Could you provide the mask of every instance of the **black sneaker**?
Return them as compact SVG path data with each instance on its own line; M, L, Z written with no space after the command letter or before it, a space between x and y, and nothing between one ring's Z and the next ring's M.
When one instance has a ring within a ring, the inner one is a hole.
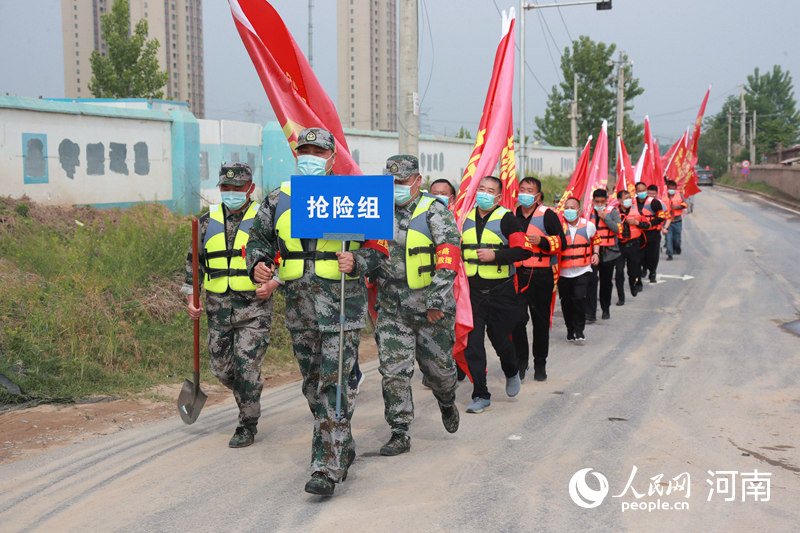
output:
M383 456L395 456L410 451L410 438L407 434L393 433L390 439L386 444L382 446L379 453Z
M673 256L672 255L668 255L667 258L668 261L672 261L673 260Z
M256 426L238 426L235 431L229 442L229 447L234 448L243 448L252 445L254 441L254 437L257 432Z
M544 366L535 366L534 369L534 380L537 381L542 382L546 381L547 377L546 371Z
M575 341L578 342L582 342L586 340L584 333L580 332L582 333L577 333L575 336Z
M571 342L575 340L575 336L573 332L572 331L568 331L567 335L566 340Z
M527 369L525 368L520 368L519 371L519 375L520 381L524 381L526 374Z
M657 280L656 275L653 275L649 277L649 282L652 283L657 283Z
M604 310L601 317L603 320L607 320L610 319L610 311L608 310Z
M304 490L308 493L324 496L329 496L333 495L335 487L335 482L322 472L314 472L311 477L311 478L306 484Z
M440 409L442 418L443 425L448 433L455 433L459 427L459 413L457 407L454 405L446 406L440 405Z
M639 291L639 287L636 285L634 285L630 287L631 296L636 297Z
M588 323L592 323L596 322L596 317L595 315L589 316L591 315L587 315L585 318L585 322Z

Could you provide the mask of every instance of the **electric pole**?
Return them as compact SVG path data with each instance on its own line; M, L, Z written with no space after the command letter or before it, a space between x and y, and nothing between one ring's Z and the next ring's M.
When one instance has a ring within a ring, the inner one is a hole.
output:
M731 108L729 105L728 114L728 129L727 162L727 170L729 174L731 171L731 135L732 117Z
M576 72L574 75L574 95L571 104L569 117L571 121L571 145L576 153L576 162L578 157L577 134L577 119L582 116L578 113L578 78Z
M313 33L312 16L313 4L313 0L309 0L308 5L308 15L309 19L308 26L308 56L309 66L313 68L313 56L312 49Z
M744 84L741 87L740 120L740 151L745 149L746 142L746 105L744 97Z
M625 67L632 66L634 62L624 59L624 53L621 49L619 52L619 58L617 61L609 60L607 64L610 66L616 64L617 68L617 93L616 126L616 134L624 140L623 129L624 131L624 96L625 74ZM617 164L619 164L619 153L617 153Z
M399 5L399 79L398 83L399 101L398 131L399 135L399 153L418 156L419 133L418 112L415 108L418 86L418 73L417 69L418 53L418 23L417 0L400 0Z
M756 159L755 148L756 124L757 113L756 110L753 110L753 117L751 122L750 135L750 159L751 165L756 164L755 157Z

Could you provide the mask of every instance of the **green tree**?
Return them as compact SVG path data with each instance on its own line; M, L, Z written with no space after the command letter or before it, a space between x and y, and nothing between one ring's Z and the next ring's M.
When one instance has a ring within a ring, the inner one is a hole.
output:
M107 56L103 56L96 50L91 53L90 62L93 75L88 87L95 98L163 98L164 93L163 89L169 79L168 71L159 71L157 53L160 45L157 39L147 40L148 24L144 19L138 21L132 34L131 30L129 0L115 0L110 12L102 15L102 33L107 45Z
M738 96L729 95L720 111L716 114L705 118L698 143L698 165L704 166L710 166L717 178L727 171L728 121L728 111L731 110L732 120L732 147L738 143L739 135L739 123L740 101ZM739 156L732 154L733 161L739 161L746 158L748 152L744 149Z
M565 47L561 62L561 70L564 81L553 87L548 99L544 116L535 118L536 127L535 136L552 145L569 146L571 142L569 111L573 93L574 74L578 76L578 110L581 117L577 120L578 146L582 146L589 135L597 136L604 119L609 121L610 152L613 153L613 135L616 130L613 124L616 116L616 67L612 60L617 45L593 41L587 36L581 36L572 43L572 49ZM640 151L643 141L643 124L635 124L628 114L633 108L632 100L643 92L637 79L632 77L630 66L625 66L624 140L629 153L636 153L637 147ZM623 56L627 63L627 56Z
M463 126L461 126L458 133L457 132L456 138L470 139L472 138L470 132Z
M800 113L796 109L792 79L789 71L783 71L779 65L774 65L772 71L762 75L756 66L752 75L747 75L747 83L745 87L745 97L748 119L752 119L752 111L756 110L756 133L755 144L757 153L756 162L760 161L760 157L776 150L779 143L785 147L796 143L800 135Z

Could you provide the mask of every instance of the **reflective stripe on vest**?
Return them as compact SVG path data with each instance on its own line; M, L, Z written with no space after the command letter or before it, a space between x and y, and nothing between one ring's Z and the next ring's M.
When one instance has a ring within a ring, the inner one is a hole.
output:
M405 253L406 275L410 289L419 289L430 285L432 281L432 274L435 269L435 262L434 258L435 248L427 219L427 214L430 207L436 199L424 193L413 213L407 229Z
M229 288L236 291L254 291L255 287L247 272L244 252L249 236L249 232L259 207L258 203L252 202L239 225L232 249L227 249L223 208L219 205L211 205L209 209L209 221L204 240L204 268L206 273L203 284L207 291L217 293L224 293Z
M543 267L550 268L558 263L558 255L545 253L538 245L531 245L533 251L533 255L524 261L515 263L516 266L522 266L530 268L537 267ZM547 236L544 225L544 215L550 209L546 206L540 205L534 212L526 230L526 236L537 235L542 238Z
M577 225L577 230L573 239L567 223L564 224L564 231L567 245L561 255L561 268L569 268L589 265L591 258L591 243L588 236L587 225L587 219L580 218Z
M484 279L503 279L511 277L515 272L513 265L499 265L492 263L482 263L478 260L477 249L489 249L496 250L508 248L508 240L501 230L501 220L510 210L503 207L498 207L490 214L478 243L475 217L478 209L474 207L463 224L462 237L462 255L465 267L466 275L470 277L477 275Z
M604 208L601 216L595 211L594 215L596 219L596 234L599 238L601 247L606 246L604 247L614 246L616 243L616 233L610 229L604 221L604 217L613 211L613 207L607 205Z
M342 241L316 239L316 251L304 251L300 239L291 237L291 197L290 182L282 182L275 214L275 227L281 259L278 272L280 279L284 281L299 279L303 275L305 259L313 259L315 274L324 279L336 280L340 279L341 274L338 269L338 261L335 253L341 251ZM360 243L348 242L348 251L360 249ZM345 279L356 279L359 277L347 275Z

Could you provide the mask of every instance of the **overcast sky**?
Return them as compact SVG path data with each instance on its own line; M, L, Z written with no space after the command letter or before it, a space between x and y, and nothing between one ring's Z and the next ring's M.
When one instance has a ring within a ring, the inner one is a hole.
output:
M526 19L526 61L533 73L526 70L526 131L532 135L535 117L543 115L547 93L560 79L559 56L572 39L584 34L599 42L614 43L634 60L633 72L645 92L634 100L633 118L640 122L647 113L660 143L675 141L694 118L707 85L713 84L707 115L719 111L727 95L739 93L739 86L757 66L763 72L778 64L792 73L796 88L800 77L800 39L797 32L800 4L797 0L613 0L612 11L597 11L591 5L527 11ZM462 124L475 134L483 105L501 28L500 9L519 8L519 3L502 0L419 0L420 34L419 94L422 98L421 130L426 133L454 135ZM0 92L25 96L64 97L60 0L0 0ZM203 0L207 118L247 120L251 113L259 123L275 117L232 21L227 0ZM314 0L313 67L335 104L337 100L336 33L336 0ZM272 0L275 6L304 52L308 51L308 2L304 0ZM515 129L519 122L518 89L514 90ZM537 4L550 4L557 0L536 0ZM519 12L517 16L517 47L519 43Z

